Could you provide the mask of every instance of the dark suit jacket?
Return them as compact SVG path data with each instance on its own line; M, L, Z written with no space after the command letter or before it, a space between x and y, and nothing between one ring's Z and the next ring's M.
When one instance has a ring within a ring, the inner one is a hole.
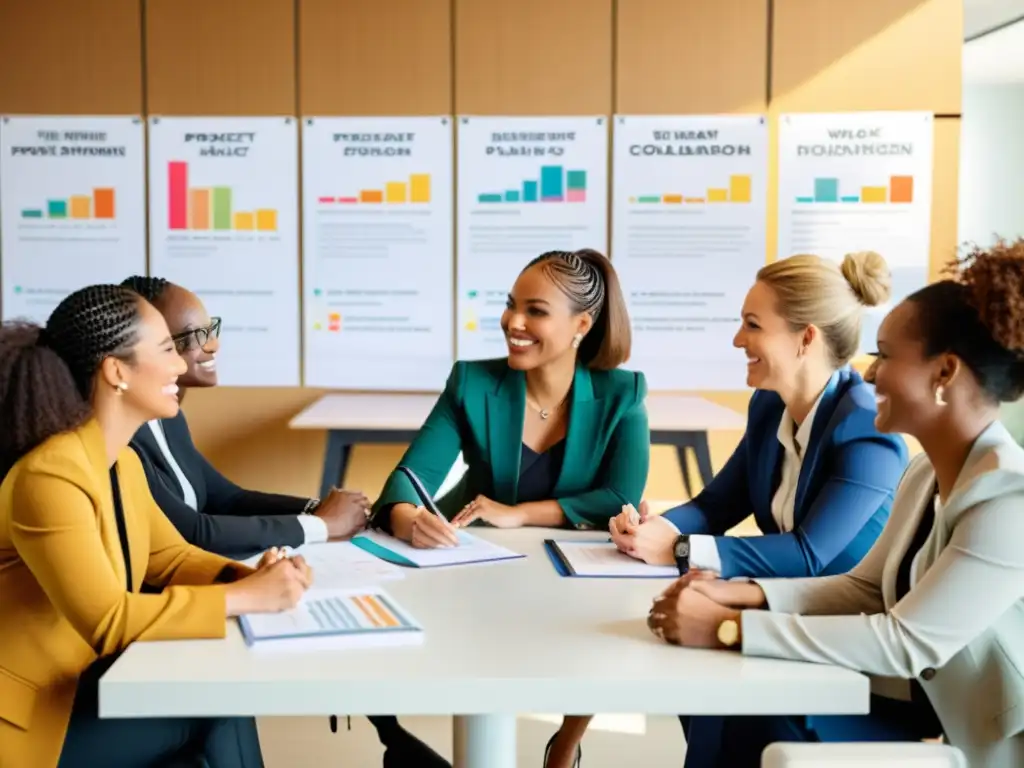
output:
M242 489L220 474L195 447L184 414L180 412L175 418L162 420L163 429L171 452L196 493L198 511L185 504L182 488L159 447L149 425L144 425L132 439L131 446L140 457L154 498L169 519L188 542L210 552L234 556L250 554L276 546L299 547L304 541L304 532L297 518L308 500L303 498L264 493Z
M847 572L860 561L875 542L888 519L894 491L908 463L908 449L900 436L879 433L875 426L876 404L873 389L853 369L845 368L834 373L817 408L796 491L793 531L781 533L771 513L772 501L781 481L783 449L776 435L786 407L776 392L757 390L749 403L747 428L743 438L726 465L693 501L664 513L682 533L715 535L724 578L745 577L780 578L821 576ZM752 513L764 536L732 537L723 534Z
M442 396L400 462L413 469L431 495L438 490L460 450L468 467L462 481L438 502L440 510L451 518L468 501L480 493L500 503L515 506L517 499L525 405L525 373L509 368L506 358L455 363ZM564 459L552 496L560 505L570 526L607 528L609 519L620 512L623 504L638 504L647 480L649 461L649 430L645 406L646 384L643 374L626 370L596 371L577 366L571 392ZM388 525L375 514L400 502L421 503L407 476L393 471L374 507L374 524Z

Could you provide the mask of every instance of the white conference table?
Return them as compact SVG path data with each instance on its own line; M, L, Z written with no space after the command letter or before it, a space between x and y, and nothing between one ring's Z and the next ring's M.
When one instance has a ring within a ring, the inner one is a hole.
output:
M602 534L530 529L503 531L481 529L480 534L528 556L523 560L408 572L404 580L387 583L384 588L426 628L423 646L327 652L259 652L247 648L234 621L225 640L207 641L141 642L131 645L101 680L99 690L100 717L307 716L342 714L454 715L455 768L515 768L516 714L541 712L683 714L865 714L869 708L869 682L865 676L837 667L744 657L737 652L684 649L658 641L644 623L653 597L671 581L662 579L579 579L558 577L543 547L544 537L602 540Z
M323 396L292 418L288 426L293 429L325 430L327 437L320 493L321 497L326 496L332 486L343 484L351 449L358 444L407 443L413 440L436 402L438 394L372 393L336 393ZM694 452L702 484L706 486L713 476L708 437L710 430L742 430L745 426L745 415L697 396L659 393L648 395L646 402L651 433L651 443L676 446L687 494L692 499L694 490L686 459L687 449Z

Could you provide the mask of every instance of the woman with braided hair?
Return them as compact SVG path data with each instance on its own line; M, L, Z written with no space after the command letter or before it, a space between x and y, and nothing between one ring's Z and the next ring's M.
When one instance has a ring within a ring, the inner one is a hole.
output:
M631 338L630 323L616 273L608 259L594 250L546 252L526 265L513 286L500 324L508 345L507 358L456 362L443 393L399 464L411 468L431 495L437 491L461 450L468 467L463 479L438 504L449 520L445 522L425 510L410 480L401 472L392 472L374 508L371 523L418 547L430 548L456 545L456 528L479 522L502 528L532 526L607 529L609 519L625 504L637 503L646 483L649 463L649 433L645 404L646 386L643 374L618 368L629 358Z
M131 436L149 419L172 417L178 410L176 378L185 370L161 314L134 292L118 286L97 285L72 293L52 312L45 329L21 322L0 326L0 621L0 766L124 768L204 759L209 768L251 768L263 765L253 719L200 719L100 720L97 715L98 678L132 641L224 637L227 617L256 612L274 612L294 607L313 578L302 559L265 557L256 571L187 544L152 500L139 458L128 447ZM162 591L143 595L143 584Z
M162 510L188 542L209 551L230 556L246 555L254 551L348 538L365 527L369 500L361 493L334 489L322 500L259 492L239 487L219 473L194 445L184 413L180 411L171 418L152 419L135 434L130 444L141 459L152 493ZM187 365L178 382L178 401L182 400L188 388L217 386L216 356L219 351L220 318L211 318L198 295L161 277L132 276L121 283L147 299L162 314L169 327L178 352ZM450 768L448 762L400 724L395 716L375 715L369 718L385 748L383 767Z

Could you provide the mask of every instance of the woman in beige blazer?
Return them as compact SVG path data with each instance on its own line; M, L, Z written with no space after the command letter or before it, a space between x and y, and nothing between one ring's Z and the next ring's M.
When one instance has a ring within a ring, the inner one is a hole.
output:
M207 768L259 768L263 765L253 718L98 719L98 678L132 642L224 637L227 616L293 607L307 587L311 576L302 561L265 556L257 571L187 544L153 501L140 460L129 447L129 439L148 419L173 417L178 410L176 379L185 369L160 313L133 291L115 286L91 286L71 294L52 312L45 329L21 322L0 326L0 677L0 768L131 768L203 760ZM157 593L143 593L143 584L157 588Z
M966 753L973 768L1018 768L1024 765L1024 452L998 420L999 403L1017 400L1024 391L1024 239L970 255L960 266L959 280L945 280L918 291L892 311L879 330L877 358L869 371L879 402L877 424L882 432L905 432L917 438L925 452L914 459L898 488L888 525L865 559L848 574L819 578L724 583L689 573L655 602L648 621L653 631L668 641L689 646L733 648L749 655L835 664L862 671L872 677L872 714L858 717L721 717L715 745L690 745L687 765L757 766L762 749L772 741L816 740L831 741L915 739L941 735Z

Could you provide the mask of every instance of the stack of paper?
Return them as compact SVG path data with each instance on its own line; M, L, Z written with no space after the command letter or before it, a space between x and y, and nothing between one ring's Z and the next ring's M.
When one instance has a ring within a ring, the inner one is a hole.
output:
M313 591L357 588L376 585L388 581L403 579L406 575L401 568L377 558L349 541L340 541L305 545L292 552L302 556L313 571L314 577ZM245 561L254 568L260 559L259 555Z
M631 557L618 550L614 543L589 541L556 541L550 540L546 542L556 567L562 575L583 577L628 578L675 578L680 575L676 566L653 566Z
M375 531L366 531L353 539L353 544L386 561L410 567L426 568L498 561L522 558L525 556L472 535L463 530L457 532L459 544L453 547L432 549L419 549L390 535Z
M292 651L327 650L421 644L424 638L423 629L384 591L377 589L357 590L322 590L314 594L307 593L305 599L294 609L279 613L248 614L240 617L239 623L247 645L258 650L287 650Z

